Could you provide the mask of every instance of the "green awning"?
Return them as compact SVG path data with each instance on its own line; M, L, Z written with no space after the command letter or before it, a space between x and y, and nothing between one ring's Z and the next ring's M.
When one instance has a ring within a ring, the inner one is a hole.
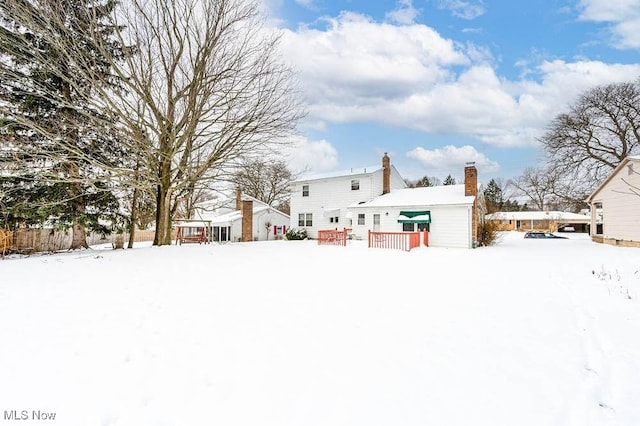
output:
M430 211L401 211L398 218L398 223L431 223Z

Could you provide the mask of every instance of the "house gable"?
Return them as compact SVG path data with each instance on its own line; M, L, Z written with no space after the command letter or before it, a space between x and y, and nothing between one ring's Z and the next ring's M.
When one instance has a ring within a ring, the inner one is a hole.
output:
M596 241L619 245L629 245L640 246L640 156L626 157L611 174L590 196L587 200L591 207L591 237Z
M382 166L374 166L337 172L311 175L303 177L292 183L290 208L291 214L291 228L305 228L311 237L315 238L319 229L342 229L351 225L351 221L347 216L347 206L354 203L366 202L382 194L384 183L384 171ZM388 170L389 187L393 189L405 188L406 184L397 169L392 164Z
M230 197L206 201L197 205L194 219L205 220L210 224L214 241L249 241L256 240L261 241L280 236L290 227L290 216L255 198L236 191L235 197ZM248 217L243 214L243 208L250 212ZM237 209L238 205L242 209Z

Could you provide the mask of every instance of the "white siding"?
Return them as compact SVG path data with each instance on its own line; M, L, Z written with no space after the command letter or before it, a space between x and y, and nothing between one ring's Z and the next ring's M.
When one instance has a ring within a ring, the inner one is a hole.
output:
M351 222L346 216L346 207L355 203L369 201L382 193L382 170L373 173L307 181L299 181L294 183L290 204L290 228L305 228L311 238L317 238L317 230L351 227ZM298 225L298 217L299 213L313 213L313 227L302 227ZM325 217L325 209L340 208L339 223L331 222L329 217ZM359 180L360 190L351 190L351 179ZM302 188L305 184L309 186L309 197L302 197ZM356 218L353 218L353 223L356 224Z
M593 201L602 203L602 208L604 228L603 235L604 239L611 239L640 242L640 196L636 194L631 193L630 186L640 187L640 175L638 175L640 163L636 162L633 165L636 172L630 174L627 167L622 167L600 191Z
M440 206L431 208L431 219L429 239L429 246L434 247L467 248L471 248L471 222L472 206Z
M232 222L231 227L230 240L234 242L241 241L242 237L242 220L240 219Z
M401 210L429 210L431 214L431 220L429 238L429 246L434 247L463 248L471 248L472 244L471 237L471 222L472 206L466 205L459 206L435 206L379 208L359 208L354 210L353 225L353 232L358 239L367 239L368 231L373 229L373 214L380 214L380 232L403 232L403 225L397 221ZM365 225L357 225L357 214L365 214Z
M273 228L275 226L284 226L288 229L290 225L289 216L275 210L266 211L255 213L253 219L253 230L254 238L259 241L272 240L274 239ZM270 223L269 231L267 231L266 223Z

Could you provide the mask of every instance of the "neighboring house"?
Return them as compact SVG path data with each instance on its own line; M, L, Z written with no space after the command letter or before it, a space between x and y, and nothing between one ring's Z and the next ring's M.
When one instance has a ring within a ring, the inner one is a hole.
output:
M229 198L221 201L217 199L203 202L196 205L196 210L193 219L205 222L210 227L207 231L211 241L262 241L282 238L289 227L290 216L252 197L242 194L237 189L235 199Z
M613 171L609 176L586 200L591 205L591 237L593 241L615 245L640 247L640 156L631 156L624 159Z
M388 156L385 152L382 162L382 166L374 166L339 172L310 175L305 176L292 183L292 193L290 202L291 228L304 228L311 238L317 238L317 230L351 228L351 221L347 207L355 203L367 202L393 189L407 188L404 180L395 167L391 164Z
M485 220L495 222L498 224L500 230L505 231L526 231L535 230L553 232L562 231L575 232L588 232L588 228L591 218L587 215L567 212L555 211L516 211L514 212L496 212L485 215Z
M476 239L478 181L476 167L472 164L465 166L465 184L415 188L407 188L402 178L390 163L389 158L385 153L382 169L376 169L366 180L366 194L358 193L359 197L354 197L352 186L355 180L362 186L362 174L355 175L351 172L315 180L309 179L297 181L294 186L294 194L291 199L292 227L306 228L311 238L316 238L318 230L350 228L350 233L360 239L366 239L369 231L392 232L429 231L429 245L435 247L455 247L470 248L474 246Z

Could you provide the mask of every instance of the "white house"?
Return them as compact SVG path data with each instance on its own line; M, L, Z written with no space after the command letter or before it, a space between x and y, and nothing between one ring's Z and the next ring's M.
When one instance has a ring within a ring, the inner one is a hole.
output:
M473 244L473 220L475 196L465 196L465 185L445 185L432 187L410 188L398 190L393 190L388 194L377 197L373 200L363 204L350 206L354 219L351 231L359 238L366 238L368 231L398 232L429 231L429 246L436 247L450 247L471 248Z
M616 245L640 247L640 156L629 156L623 160L586 200L591 205L591 222L590 233L593 241Z
M317 230L350 228L352 219L348 213L348 205L367 202L393 189L407 188L404 180L395 167L391 165L389 157L385 153L381 166L374 166L331 173L307 175L292 183L292 191L290 203L291 228L305 228L310 238L317 238Z
M290 216L252 197L242 194L237 189L235 199L231 198L221 200L215 199L197 204L193 219L203 221L209 225L208 235L212 241L262 241L282 238L289 227Z
M383 168L366 179L366 195L351 189L355 179L362 189L362 174L354 176L351 172L323 179L297 181L294 187L295 193L291 198L292 227L306 228L311 238L316 238L318 230L350 228L355 238L366 239L369 231L396 232L425 230L429 232L429 245L436 247L453 247L472 248L476 240L477 208L476 200L478 192L477 171L473 164L465 166L465 184L417 188L407 188L401 176L389 162L389 158L386 154L383 158ZM385 169L389 175L384 177ZM359 197L353 196L354 191Z

